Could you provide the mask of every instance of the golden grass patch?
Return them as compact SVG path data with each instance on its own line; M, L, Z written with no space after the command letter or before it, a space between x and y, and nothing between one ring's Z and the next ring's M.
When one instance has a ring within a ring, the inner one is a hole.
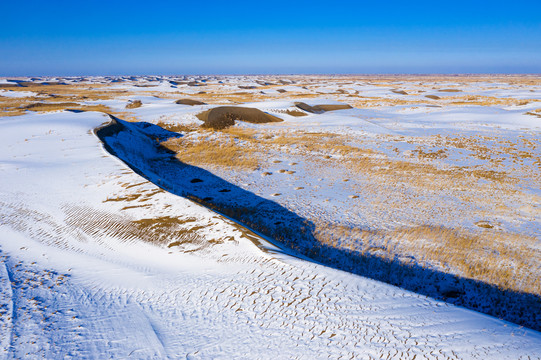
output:
M536 294L541 294L541 280L538 275L538 266L536 262L541 256L541 252L536 245L539 239L527 235L507 233L489 228L485 228L475 232L428 225L398 228L393 230L366 230L326 223L317 225L316 237L321 243L335 247L345 247L351 250L383 257L397 259L406 264L414 260L417 264L438 268L461 276L495 285L503 289Z
M207 138L190 138L186 137L176 138L172 138L160 144L170 150L176 152L176 156L179 160L188 164L199 166L200 165L207 165L241 169L254 170L258 168L260 163L259 157L254 149L241 145L233 134L216 139L210 140Z
M126 105L126 109L131 109L138 108L142 106L142 102L139 100L131 100L133 101L129 101Z
M184 133L196 131L201 127L199 125L194 123L186 124L167 123L162 121L160 121L155 125L157 125L168 131L180 133Z
M220 131L187 129L192 134L200 134L196 137L170 140L163 145L177 152L178 158L194 165L218 166L227 169L263 169L277 162L276 158L302 158L307 168L326 169L332 173L340 173L352 183L359 183L361 193L375 194L369 204L359 206L371 206L371 211L387 213L407 214L411 226L370 231L323 222L317 217L308 219L316 224L316 238L323 243L341 248L378 254L390 258L397 256L407 262L408 256L423 266L435 266L462 276L494 284L505 289L540 293L540 285L531 262L541 257L535 245L538 238L501 230L494 219L516 217L516 210L505 205L509 199L524 205L525 216L533 216L535 209L527 204L541 205L541 199L535 199L521 190L523 185L541 184L539 141L534 136L522 137L517 143L498 137L452 137L434 136L421 138L381 136L376 140L351 139L340 134L300 131L273 131L233 127ZM434 213L448 213L459 217L452 220L458 222L483 217L488 219L471 224L477 231L430 225ZM408 157L398 152L394 156L381 150L383 142L391 147L396 141L417 145ZM454 165L450 156L462 153L461 158L468 157L481 161L482 165L470 166ZM513 168L501 167L495 160L504 155L517 163ZM439 195L454 200L448 203L433 203ZM460 203L465 208L460 211L453 207ZM357 201L358 195L352 194L350 199ZM268 170L261 175L272 175ZM285 173L290 170L277 171Z

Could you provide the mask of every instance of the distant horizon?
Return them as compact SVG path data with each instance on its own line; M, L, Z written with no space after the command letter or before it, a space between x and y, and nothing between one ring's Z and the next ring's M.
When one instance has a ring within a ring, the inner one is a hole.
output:
M152 73L144 74L115 74L73 75L16 75L12 76L6 75L0 75L0 79L35 78L69 78L92 77L154 77L185 77L198 76L202 77L221 76L369 76L444 76L452 77L467 76L477 77L486 76L541 76L541 72L537 73L222 73L224 74L217 73L169 74Z
M226 3L210 0L202 6L191 2L164 1L153 4L140 0L107 2L99 0L90 3L59 0L51 2L31 0L23 3L10 1L0 2L0 12L4 14L0 36L0 77L45 76L111 76L115 74L214 74L219 75L276 74L541 74L541 1L515 0L512 5L502 0L468 2L464 0L456 0L451 3L436 3L425 0L409 3L393 0L383 3L363 2L348 0L334 2L277 0L271 4L255 4L245 0Z

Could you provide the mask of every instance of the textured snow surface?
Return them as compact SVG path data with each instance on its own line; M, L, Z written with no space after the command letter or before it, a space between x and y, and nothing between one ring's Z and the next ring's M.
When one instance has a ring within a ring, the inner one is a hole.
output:
M289 256L261 239L248 234L230 221L190 201L165 192L143 179L105 151L92 129L109 120L100 113L60 113L0 118L0 257L0 358L50 359L113 358L229 359L236 358L310 359L331 358L381 358L420 359L425 358L532 359L541 358L541 334L503 321L427 298L401 289ZM177 218L199 228L198 233L207 243L198 242L179 248L150 243L132 227L137 221L164 217ZM133 194L144 194L133 201Z

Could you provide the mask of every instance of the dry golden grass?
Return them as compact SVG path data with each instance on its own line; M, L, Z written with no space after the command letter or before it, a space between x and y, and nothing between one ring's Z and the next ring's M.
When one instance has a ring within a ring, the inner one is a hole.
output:
M524 113L527 115L535 116L541 118L541 107L540 109L536 109L532 111Z
M271 152L300 156L319 162L326 162L325 166L343 167L356 174L377 182L394 183L400 182L419 189L436 190L445 187L452 189L459 187L476 187L478 179L485 179L512 191L513 187L521 181L539 181L539 175L535 175L539 165L525 164L518 163L520 159L531 158L541 162L541 158L535 150L537 146L532 139L524 139L525 143L532 147L530 150L517 150L513 147L493 146L490 154L479 142L483 139L469 138L435 138L444 146L437 150L429 150L419 145L412 153L412 160L391 158L379 151L373 150L373 144L357 145L349 144L350 139L344 136L330 133L312 133L304 131L273 132L268 133L237 127L233 127L219 132L206 131L207 135L216 135L215 142L221 146L226 146L231 152L234 148L236 153L244 152L243 163L254 165L259 162L255 158L264 158ZM468 149L472 152L471 156L480 159L486 159L487 167L439 166L435 161L447 158L449 150L453 147L460 149ZM493 169L493 161L504 154L510 156L518 164L513 172ZM213 164L212 157L213 148L208 142L197 144L198 151L202 146L209 149L201 154L203 164ZM184 141L188 144L189 140L182 138L167 144L170 149L176 151L175 143ZM195 125L186 127L182 126L178 130L185 132L195 132ZM217 157L215 165L228 163ZM253 162L245 162L250 156L255 157ZM194 156L193 161L198 161Z
M540 239L526 235L512 234L490 229L484 229L476 232L424 225L390 230L376 230L370 231L333 224L323 224L319 223L316 232L316 237L322 243L335 247L344 247L351 250L383 257L397 259L406 264L412 261L418 264L432 266L464 277L481 281L506 289L536 294L541 294L541 279L538 275L539 268L537 261L541 256L541 252L536 245Z
M424 97L434 101L434 104L443 105L466 105L489 106L518 106L527 105L530 101L511 98L501 98L476 95L462 96L448 96L442 97L431 95L427 95ZM426 99L416 100L418 99L410 99L406 97L402 98L367 97L355 95L348 95L347 101L353 106L359 108L367 108L385 106L408 105L423 105L427 103Z
M250 170L254 170L258 168L260 163L259 157L254 149L240 144L238 137L224 132L224 136L216 139L202 138L190 138L186 137L178 138L173 138L161 143L162 146L177 153L177 158L181 161L193 165L207 165Z
M180 133L184 133L196 131L201 127L199 125L194 123L186 124L182 124L168 123L161 121L160 121L155 125L157 125L168 131Z
M114 111L107 106L101 104L87 105L78 103L89 99L88 88L73 87L66 85L57 85L52 89L63 88L66 93L70 88L72 93L63 95L41 93L49 96L39 97L26 97L12 98L0 96L0 116L16 116L25 114L28 111L45 112L69 110L92 111L96 111L111 114L129 121L139 121L131 112L121 111ZM28 91L28 87L22 87L20 91ZM52 86L44 86L39 89L48 89ZM101 95L95 94L95 97L101 98ZM74 92L82 91L78 94ZM30 86L31 90L34 87Z
M300 131L266 131L234 127L220 131L202 131L192 127L186 130L201 135L192 139L171 140L165 144L178 153L179 159L195 165L207 165L227 168L262 169L273 164L271 159L297 157L303 159L306 167L344 174L348 180L353 179L360 184L360 192L374 194L368 205L373 212L407 214L411 226L371 231L322 222L318 217L307 218L317 225L316 238L323 243L341 248L372 253L391 258L397 257L408 263L411 256L422 266L433 266L469 278L494 284L502 288L541 294L535 263L541 256L535 245L539 238L502 230L497 224L497 218L517 218L516 210L505 205L511 200L524 206L520 210L532 216L539 216L532 204L541 204L541 198L536 199L521 190L523 185L541 184L541 156L538 150L541 146L541 141L533 136L523 136L516 143L502 137L451 137L435 136L419 138L383 136L376 140L356 139L357 143L352 145L350 138L337 134ZM440 220L445 220L446 213L452 214L454 223L483 217L488 220L475 222L478 231L429 225L437 213ZM398 141L417 145L407 158L398 154L394 157L375 148L392 145ZM466 156L481 161L483 165L469 166L453 165L449 155L466 151ZM495 160L505 155L515 164L512 168L497 165ZM442 196L454 200L448 203L433 203ZM351 194L350 199L359 198Z
M126 105L126 109L131 109L138 108L142 106L142 102L139 100L132 100L134 101L129 101Z
M502 98L485 96L477 95L470 95L468 96L455 96L445 97L444 99L454 105L468 105L491 106L518 106L527 105L530 101L526 100L510 98Z
M128 219L124 216L79 206L65 206L66 216L66 224L75 227L84 233L94 236L98 233L107 236L111 236L124 241L143 241L166 246L170 248L175 247L177 251L192 252L204 250L218 244L233 240L231 236L211 238L205 232L206 226L195 224L196 219L188 217L180 217L162 216L132 220ZM127 194L116 201L125 202L125 206L121 211L127 211L131 208L142 207L148 207L150 204L136 200L130 199L131 195Z
M4 101L0 102L0 109L2 112L2 116L15 116L24 114L26 111L47 112L69 110L96 111L109 113L113 112L110 108L104 105L83 105L73 102L44 102L41 98L40 101L36 101L36 98L16 98L9 101Z
M110 85L102 84L81 84L59 85L49 85L29 84L24 87L12 88L9 90L18 91L31 91L43 96L48 96L65 101L69 99L92 100L108 100L117 98L120 96L125 96L129 94L128 91L124 90L111 89Z

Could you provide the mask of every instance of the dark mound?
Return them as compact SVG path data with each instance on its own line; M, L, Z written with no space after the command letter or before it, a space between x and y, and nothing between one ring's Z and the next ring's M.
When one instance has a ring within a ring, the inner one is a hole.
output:
M462 92L462 90L458 89L441 89L438 91L443 92Z
M287 109L286 114L297 117L305 116L309 115L305 113L305 112L297 110L288 110Z
M181 99L174 102L177 104L194 106L197 105L206 105L206 103L197 100L189 99Z
M339 110L346 109L351 109L352 107L350 105L346 104L327 104L311 106L305 103L299 102L295 103L295 105L302 110L312 113L316 114L320 114L329 111Z
M430 98L431 99L437 100L442 99L438 96L434 95L425 95L426 98Z
M401 90L390 90L394 93L403 95L407 95L409 94L405 91Z
M259 85L266 86L270 86L277 85L273 83L260 80L257 80L256 83L260 84Z
M325 111L331 111L347 109L351 109L354 108L350 105L346 104L337 104L339 105L333 104L326 104L328 105L322 104L324 105L319 105L315 106L317 107L324 110Z
M204 121L203 128L222 129L235 125L235 120L239 120L254 123L258 123L279 122L284 121L281 119L266 113L258 109L232 106L221 106L203 112L197 115L200 120Z

